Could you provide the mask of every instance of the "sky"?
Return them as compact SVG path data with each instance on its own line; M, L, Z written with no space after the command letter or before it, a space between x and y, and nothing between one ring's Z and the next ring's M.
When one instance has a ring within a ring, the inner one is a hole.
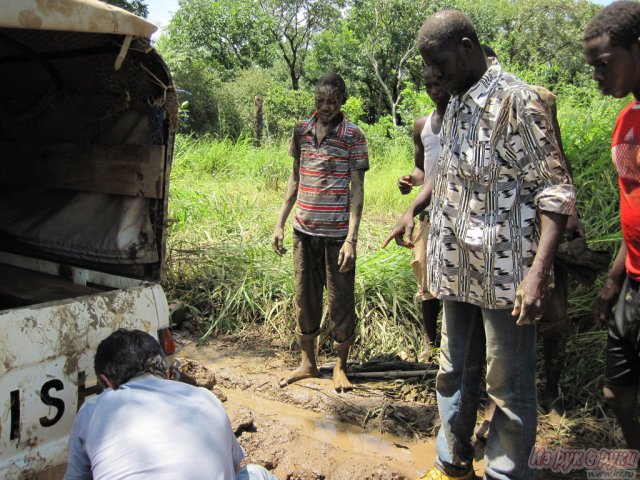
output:
M178 9L178 0L148 0L147 3L149 13L148 20L160 27L159 30L167 26L172 16Z

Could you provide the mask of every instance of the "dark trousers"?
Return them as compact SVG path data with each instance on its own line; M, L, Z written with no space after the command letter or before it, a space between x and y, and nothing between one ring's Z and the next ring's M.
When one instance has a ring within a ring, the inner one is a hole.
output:
M339 273L338 260L339 253L345 239L340 239L310 236L294 229L294 243L293 252L296 278L297 334L301 340L314 338L318 335L322 317L323 299L323 289L327 287L328 297L328 314L332 327L332 335L336 349L346 348L353 343L356 322L354 293L355 275L355 267L346 273Z

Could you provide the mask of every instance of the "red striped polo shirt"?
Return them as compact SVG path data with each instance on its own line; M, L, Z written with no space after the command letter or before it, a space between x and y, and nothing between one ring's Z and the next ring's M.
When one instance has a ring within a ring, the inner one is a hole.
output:
M299 159L299 183L293 225L295 229L309 235L336 238L345 238L348 232L349 220L351 171L361 169L366 171L369 167L367 142L363 132L345 116L335 129L324 137L321 144L317 146L316 135L317 113L310 118L295 125L290 147L290 155Z

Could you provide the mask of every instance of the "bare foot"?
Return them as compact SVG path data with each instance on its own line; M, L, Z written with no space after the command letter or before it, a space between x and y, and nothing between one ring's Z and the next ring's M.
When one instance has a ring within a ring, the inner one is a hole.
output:
M433 358L432 357L432 351L427 346L418 356L418 362L424 363L428 363L432 362Z
M334 387L337 392L341 393L352 390L353 386L347 377L345 371L336 364L333 371L333 377Z
M283 379L278 383L281 388L285 387L290 384L304 379L311 378L316 378L321 376L320 372L315 365L301 365L286 378Z

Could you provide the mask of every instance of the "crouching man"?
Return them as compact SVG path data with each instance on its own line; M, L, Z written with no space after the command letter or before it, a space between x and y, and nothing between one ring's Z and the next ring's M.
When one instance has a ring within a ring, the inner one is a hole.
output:
M98 397L83 404L77 415L70 438L68 465L64 480L87 479L120 479L243 480L278 480L265 469L256 465L239 468L245 454L235 437L228 417L220 401L208 390L169 380L170 374L161 347L152 336L142 331L119 329L101 342L95 355L94 366L97 377L105 389Z

